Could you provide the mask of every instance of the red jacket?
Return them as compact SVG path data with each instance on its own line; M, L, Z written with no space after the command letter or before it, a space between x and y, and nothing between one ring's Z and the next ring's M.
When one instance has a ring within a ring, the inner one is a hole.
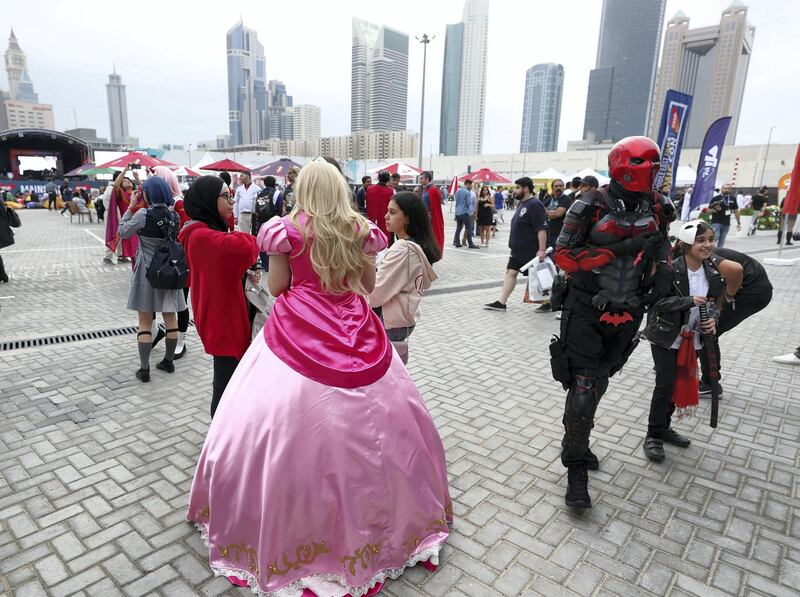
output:
M242 282L242 278L248 268L257 260L258 252L255 236L240 232L223 233L210 228L204 223L194 222L181 230L178 241L183 245L191 275L192 307L196 329L207 354L215 356L227 356L241 359L250 344L251 333Z
M375 184L370 186L367 190L366 195L366 202L367 218L375 224L386 236L389 241L390 246L392 244L393 236L386 228L385 218L388 211L388 206L394 194L393 189L387 186L379 184Z

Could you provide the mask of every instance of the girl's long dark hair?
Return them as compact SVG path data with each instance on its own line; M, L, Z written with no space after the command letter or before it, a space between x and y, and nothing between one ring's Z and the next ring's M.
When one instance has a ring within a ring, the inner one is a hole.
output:
M690 245L679 240L677 240L673 247L671 256L673 260L679 257L683 257L692 245ZM709 224L701 221L696 228L695 238L699 235L711 230L713 230Z
M429 263L433 264L441 259L441 251L434 238L430 218L426 207L419 195L410 191L402 191L393 196L393 200L408 219L408 223L406 227L406 232L411 240L418 244L422 249Z

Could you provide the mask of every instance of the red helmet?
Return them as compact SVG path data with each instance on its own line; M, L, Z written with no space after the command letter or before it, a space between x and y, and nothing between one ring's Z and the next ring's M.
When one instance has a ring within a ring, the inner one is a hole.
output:
M660 167L660 152L656 143L648 137L642 136L629 136L616 143L609 153L608 160L610 177L628 191L637 192L648 192L653 190L654 178Z

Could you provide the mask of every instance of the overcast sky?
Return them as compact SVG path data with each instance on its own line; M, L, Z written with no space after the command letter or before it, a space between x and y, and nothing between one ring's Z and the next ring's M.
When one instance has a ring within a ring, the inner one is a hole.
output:
M371 0L268 2L232 0L225 3L142 1L112 4L96 1L71 2L31 0L3 4L3 23L12 26L28 59L29 72L42 102L54 104L56 127L61 130L75 127L74 108L78 126L96 128L101 137L109 134L105 83L114 63L127 88L130 133L151 146L163 143L194 143L228 132L225 33L242 16L247 27L256 29L265 48L268 78L284 81L296 104L316 104L322 107L322 134L326 136L350 133L350 101L351 17L355 16L411 34L408 129L419 130L422 50L412 35L437 35L429 45L425 109L424 153L438 152L439 117L445 24L461 20L463 0L407 0L402 3ZM566 69L558 149L565 149L567 140L581 139L589 73L595 62L602 0L490 0L486 118L483 153L513 153L519 150L525 71L536 63L558 62ZM796 108L800 93L800 40L795 31L797 0L750 0L748 19L757 28L736 144L766 143L770 127L775 125L772 142L795 143L800 141L800 119ZM667 0L665 22L681 8L691 19L691 28L715 24L731 0ZM8 87L4 73L0 77L4 90Z

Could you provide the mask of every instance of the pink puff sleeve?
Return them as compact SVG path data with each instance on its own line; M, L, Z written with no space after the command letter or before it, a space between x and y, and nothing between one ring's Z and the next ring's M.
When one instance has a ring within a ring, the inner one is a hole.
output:
M369 233L364 242L363 250L368 255L374 256L388 246L387 239L385 235L376 225L369 221Z
M260 251L269 254L285 254L290 253L292 249L284 222L282 218L275 216L261 226L257 238L257 243Z

